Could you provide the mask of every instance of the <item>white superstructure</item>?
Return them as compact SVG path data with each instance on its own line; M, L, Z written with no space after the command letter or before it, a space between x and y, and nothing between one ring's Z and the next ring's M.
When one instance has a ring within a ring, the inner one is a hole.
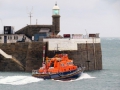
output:
M31 42L31 41L28 37L23 34L0 34L0 43L14 43L22 41L24 38L24 42Z
M78 50L78 48L77 44L81 44L92 43L92 44L96 43L100 43L100 38L94 38L96 37L92 38L85 38L79 39L65 38L47 38L43 39L44 42L48 42L48 50L52 50L50 51L55 50L60 50L58 51L67 50Z

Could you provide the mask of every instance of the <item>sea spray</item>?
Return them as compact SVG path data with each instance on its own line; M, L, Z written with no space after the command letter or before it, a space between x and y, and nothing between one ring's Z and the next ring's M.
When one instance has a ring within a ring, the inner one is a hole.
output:
M59 80L55 80L57 81L64 82L69 82L76 81L84 79L92 79L97 77L93 77L86 73L82 73L80 77L76 79L72 80L63 81Z
M0 84L4 84L15 85L23 85L36 82L44 81L44 80L40 78L36 78L31 76L9 76L3 77L5 76L0 76ZM78 78L74 80L70 80L66 81L57 80L55 81L66 82L71 82L80 80L85 79L90 79L95 78L97 77L93 77L86 73L82 73L82 75Z
M93 77L86 73L82 73L82 75L78 78L76 80L86 79L90 79L95 78L97 77Z
M3 78L0 78L0 84L4 84L17 85L24 85L30 83L36 82L43 81L43 79L37 78L35 78L31 76L10 76L4 77L0 76L1 77Z

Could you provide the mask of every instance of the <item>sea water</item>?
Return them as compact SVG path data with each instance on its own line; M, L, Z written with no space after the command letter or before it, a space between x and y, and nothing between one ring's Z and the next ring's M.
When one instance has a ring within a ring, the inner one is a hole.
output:
M52 80L45 80L37 78L31 76L31 73L19 72L0 72L0 90L120 90L120 38L101 38L102 56L103 70L99 70L93 71L85 72L77 79L76 80L64 81L56 80L58 81Z

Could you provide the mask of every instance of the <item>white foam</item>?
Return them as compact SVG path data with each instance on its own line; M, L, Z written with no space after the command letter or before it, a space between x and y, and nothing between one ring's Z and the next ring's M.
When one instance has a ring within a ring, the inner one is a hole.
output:
M43 81L43 79L37 78L30 76L10 76L4 77L0 76L3 78L0 78L0 84L4 84L17 85L24 85L30 83L36 82Z
M65 82L69 82L76 81L84 79L92 79L97 77L93 77L86 73L82 73L80 77L74 80L70 80L66 81L57 80L55 81Z
M40 78L36 78L31 76L11 76L3 77L5 76L0 76L0 84L4 84L17 85L23 85L35 82L43 81L44 80ZM95 78L97 77L93 77L86 73L82 73L80 77L74 80L64 81L58 80L56 81L65 82L69 82L76 81L84 79L90 79Z
M90 79L95 78L97 77L93 77L86 73L82 73L80 77L75 80L87 79Z
M2 76L0 76L0 79L4 77Z

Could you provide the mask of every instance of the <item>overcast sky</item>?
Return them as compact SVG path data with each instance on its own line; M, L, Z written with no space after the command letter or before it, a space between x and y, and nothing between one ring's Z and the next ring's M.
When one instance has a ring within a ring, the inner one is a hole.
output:
M36 25L36 19L38 20L38 24L47 24L51 25L52 23L52 9L55 4L56 1L60 9L60 30L61 30L60 34L64 34L62 33L69 34L86 34L85 30L86 28L87 33L100 33L100 37L120 37L120 0L4 0L0 0L0 26L1 34L3 31L3 26L14 26L15 30L16 31L24 27L28 24L30 24L29 12L32 12L32 24ZM32 9L33 6L33 11Z

